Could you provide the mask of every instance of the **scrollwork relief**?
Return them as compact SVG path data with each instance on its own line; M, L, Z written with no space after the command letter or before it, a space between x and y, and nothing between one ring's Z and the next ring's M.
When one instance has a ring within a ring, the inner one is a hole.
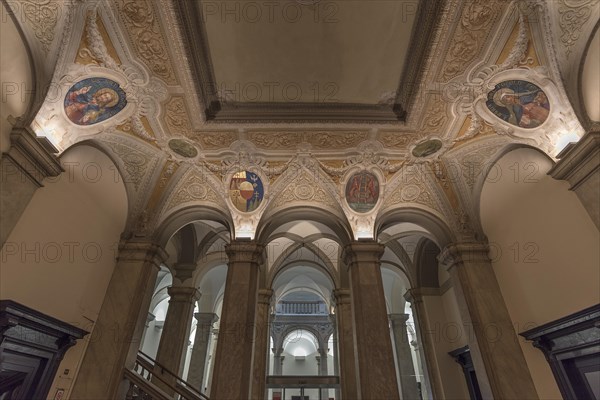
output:
M147 0L119 0L117 4L119 14L128 30L131 38L131 42L139 55L151 71L164 80L167 84L172 85L177 83L176 77L174 71L161 31L158 18L151 2Z
M568 58L572 51L572 48L578 41L582 32L583 27L591 17L594 8L599 2L598 0L585 0L581 1L567 0L559 0L560 6L557 8L560 16L559 23L562 33L560 39L561 43L565 49L565 53Z
M55 28L60 17L61 7L60 3L52 0L26 0L19 2L22 12L25 17L26 23L33 28L33 32L36 38L40 43L45 53L48 53L51 45L55 38Z

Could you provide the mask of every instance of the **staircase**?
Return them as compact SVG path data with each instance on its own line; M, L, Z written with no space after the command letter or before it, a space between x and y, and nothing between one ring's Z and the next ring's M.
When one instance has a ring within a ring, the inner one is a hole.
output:
M124 369L124 379L128 381L129 386L126 396L126 400L209 400L209 398L173 373L158 363L147 355L140 351L137 356L135 364L132 370Z

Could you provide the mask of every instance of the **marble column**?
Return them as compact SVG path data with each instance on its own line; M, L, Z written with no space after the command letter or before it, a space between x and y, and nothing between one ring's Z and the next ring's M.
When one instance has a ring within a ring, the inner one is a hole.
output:
M212 348L208 366L209 368L206 375L206 381L205 379L206 384L205 386L206 390L201 393L204 393L210 397L210 392L212 385L212 378L214 370L214 363L216 352L218 345L219 330L214 328L212 337L213 341Z
M433 399L444 398L444 393L440 374L438 369L436 368L437 364L435 357L436 351L434 341L435 335L432 334L434 331L430 324L424 302L422 289L418 288L408 289L404 296L411 305L415 322L415 329L417 336L422 344L419 348L419 353L424 363L421 367L424 377L422 392L430 392Z
M268 352L270 335L269 322L271 299L274 292L269 289L260 289L258 293L258 299L256 315L256 329L254 337L254 351L253 376L251 390L251 399L261 400L266 398L266 385L267 365L269 356Z
M429 394L430 386L427 381L427 377L421 361L423 357L421 348L418 341L414 340L410 342L410 343L413 348L416 355L417 368L416 373L423 378L419 381L421 382L420 393L420 399L428 399L430 398Z
M128 241L120 244L116 265L111 278L97 319L71 393L71 398L80 400L93 399L124 398L128 386L123 379L123 368L131 369L134 365L157 276L161 263L167 258L167 254L158 246L152 243Z
M455 243L446 247L438 257L442 266L447 268L450 274L466 334L482 396L487 399L537 399L538 396L502 295L488 255L489 249L488 245L483 243Z
M43 186L42 182L45 178L59 176L64 170L55 154L59 152L45 137L38 137L28 128L20 126L14 126L10 135L11 145L8 151L2 154L0 158L0 249L2 248L20 217L38 188Z
M389 314L394 341L396 349L397 363L399 371L400 381L400 388L403 400L419 400L418 389L414 366L412 359L412 355L407 330L406 322L409 318L408 314Z
M197 321L194 344L191 355L187 378L187 382L200 391L203 392L204 374L207 361L210 336L213 330L213 324L218 320L218 316L213 313L197 313L193 315Z
M567 180L570 184L570 190L574 191L599 230L600 227L600 131L588 133L584 136L575 144L568 146L557 155L558 161L552 169L547 173L554 178L561 180Z
M328 354L326 346L318 350L319 354L317 359L318 365L318 376L328 376ZM327 400L329 393L329 389L321 389L321 400Z
M200 293L195 287L171 286L167 290L170 297L169 304L156 356L156 363L161 365L156 367L154 371L155 378L159 376L174 386L176 381L172 374L182 377L186 353L189 340L194 309L197 301L200 297ZM168 392L169 392L158 379L153 379L153 382ZM164 372L161 367L165 368L172 373Z
M380 259L386 247L374 241L358 241L350 244L344 250L345 263L348 267L351 286L352 306L355 328L355 338L359 381L360 399L386 399L390 400L399 399L393 354L380 267Z
M354 333L352 313L351 295L349 289L338 289L333 292L336 302L336 316L338 337L340 382L341 397L344 399L351 399L353 400L358 398L358 380L356 360L356 353L354 345Z
M334 327L333 340L333 350L334 372L334 376L338 376L339 378L339 357L338 340L337 327ZM340 399L340 389L338 388L336 389L335 390L335 399L338 400ZM334 325L338 325L334 321ZM333 319L336 316L332 316Z
M273 375L280 376L282 375L283 366L283 362L285 357L281 355L283 350L281 349L280 351L276 351L274 354L273 363L274 363L273 368Z
M253 358L256 308L258 297L258 282L259 270L262 260L263 246L253 241L244 241L239 240L231 242L225 249L229 260L220 326L220 336L215 358L214 371L211 388L211 398L217 399L240 400L247 400L251 395L250 390L253 373Z
M149 327L150 322L154 321L155 319L155 315L149 312L148 313L144 329L140 342L139 350L143 352L143 347L145 340L146 335Z

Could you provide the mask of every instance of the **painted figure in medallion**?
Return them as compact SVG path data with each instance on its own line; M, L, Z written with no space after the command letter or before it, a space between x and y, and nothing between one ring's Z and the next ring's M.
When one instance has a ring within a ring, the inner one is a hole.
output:
M106 78L89 78L81 81L72 86L65 97L64 104L65 112L70 121L78 125L86 126L101 122L115 115L123 109L127 103L126 96L118 83Z
M489 110L499 118L515 126L529 129L538 127L545 122L549 115L550 111L550 104L546 93L536 85L530 82L519 80L503 81L495 86L494 90L488 93L488 97L486 104Z

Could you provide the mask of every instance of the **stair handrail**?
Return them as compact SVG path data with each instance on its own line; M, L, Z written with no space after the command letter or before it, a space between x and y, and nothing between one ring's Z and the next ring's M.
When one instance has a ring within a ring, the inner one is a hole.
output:
M158 398L164 398L169 399L169 396L165 397L165 393L154 385L150 380L156 379L179 395L181 399L192 400L210 400L207 396L201 393L192 386L171 371L143 352L139 351L136 360L133 371L125 370L125 377L135 383L144 391L149 390L155 393L148 393L151 397L158 396L163 396ZM175 379L175 386L161 375L165 373ZM161 373L155 373L158 367Z
M209 398L194 387L189 383L181 378L177 375L161 364L157 362L145 353L141 351L138 351L138 360L143 361L152 368L159 367L162 373L166 373L172 377L175 378L177 387L183 390L189 392L186 394L198 397L204 400L209 400Z

